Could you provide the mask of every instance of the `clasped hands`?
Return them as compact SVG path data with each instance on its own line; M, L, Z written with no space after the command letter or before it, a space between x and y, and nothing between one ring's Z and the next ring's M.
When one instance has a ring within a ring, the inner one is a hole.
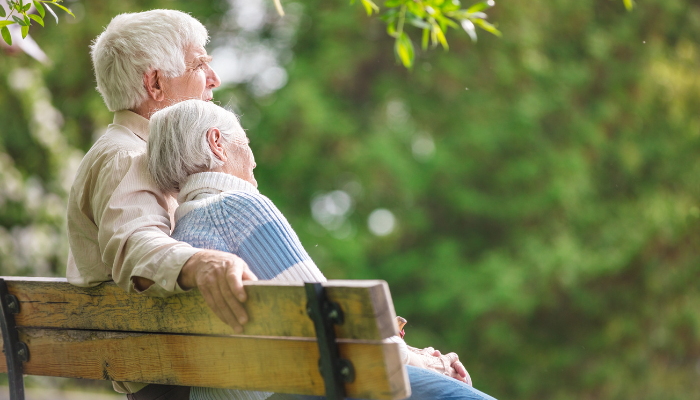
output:
M408 356L408 365L419 367L435 371L439 373L453 378L472 386L472 381L466 369L460 361L458 355L453 352L442 355L440 351L430 347L422 349L407 346L409 351Z
M408 357L407 364L416 367L432 370L444 375L451 377L472 386L472 381L466 369L460 361L457 353L450 353L442 355L440 351L430 347L419 349L406 345L408 350ZM404 318L397 316L396 321L399 330L400 336L403 340L404 334L403 329L407 322Z

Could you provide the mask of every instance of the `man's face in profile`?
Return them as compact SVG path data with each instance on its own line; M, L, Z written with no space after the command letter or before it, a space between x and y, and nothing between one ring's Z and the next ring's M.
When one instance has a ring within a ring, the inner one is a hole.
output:
M213 98L212 90L220 85L220 80L217 74L209 65L211 58L202 46L190 46L185 55L185 61L186 69L185 73L178 77L172 78L162 78L163 86L163 90L167 99L173 104L189 99L197 99L208 101Z

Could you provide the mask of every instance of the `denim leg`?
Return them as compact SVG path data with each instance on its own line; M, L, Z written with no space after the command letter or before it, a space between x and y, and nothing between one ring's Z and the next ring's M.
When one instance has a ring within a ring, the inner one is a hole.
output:
M464 383L450 377L445 376L433 371L410 366L406 366L412 393L410 400L497 400L492 397ZM300 395L276 394L266 400L323 400L325 397Z
M468 385L453 378L428 370L411 366L406 366L412 393L410 400L497 400L492 397Z

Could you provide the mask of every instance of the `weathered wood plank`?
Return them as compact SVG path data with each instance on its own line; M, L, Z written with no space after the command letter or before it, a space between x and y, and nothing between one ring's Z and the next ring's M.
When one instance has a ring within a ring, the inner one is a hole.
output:
M166 334L146 334L115 332L20 328L20 337L29 347L30 359L25 365L25 374L154 383L269 391L317 395L324 395L324 384L318 370L318 348L314 339L300 338L292 340L252 337L215 337ZM398 344L387 341L375 342L345 340L340 343L340 356L351 360L356 370L356 381L347 385L348 396L355 398L400 399L410 396L408 379L399 357ZM0 356L0 372L6 372L5 358Z
M126 293L112 282L89 288L76 287L59 278L25 278L3 277L6 281L10 292L18 297L21 311L16 317L18 326L75 329L234 335L233 330L218 319L196 290L165 298L158 298ZM313 324L306 314L306 298L302 283L260 281L245 283L249 300L244 304L251 320L244 328L243 335L262 336L280 336L315 337ZM386 281L327 281L324 285L331 300L339 302L345 313L345 324L336 328L337 338L379 340L398 334L394 321L395 313Z

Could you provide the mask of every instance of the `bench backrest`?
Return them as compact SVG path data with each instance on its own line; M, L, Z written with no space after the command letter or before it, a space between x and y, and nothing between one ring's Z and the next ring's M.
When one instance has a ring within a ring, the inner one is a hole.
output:
M314 323L307 313L307 293L303 284L263 281L246 283L248 298L245 307L250 319L240 336L217 318L196 290L164 299L126 293L112 282L89 288L76 287L59 278L30 278L4 277L9 293L17 298L20 310L14 316L20 341L28 347L29 357L23 366L24 374L267 391L315 395L326 395L324 380L319 370L319 346ZM341 358L351 361L355 379L344 386L347 396L355 398L400 399L410 396L407 374L400 360L398 345L385 339L397 334L394 309L387 284L383 281L329 281L322 284L328 299L341 307L344 321L334 329ZM8 372L5 360L0 358L0 372Z

